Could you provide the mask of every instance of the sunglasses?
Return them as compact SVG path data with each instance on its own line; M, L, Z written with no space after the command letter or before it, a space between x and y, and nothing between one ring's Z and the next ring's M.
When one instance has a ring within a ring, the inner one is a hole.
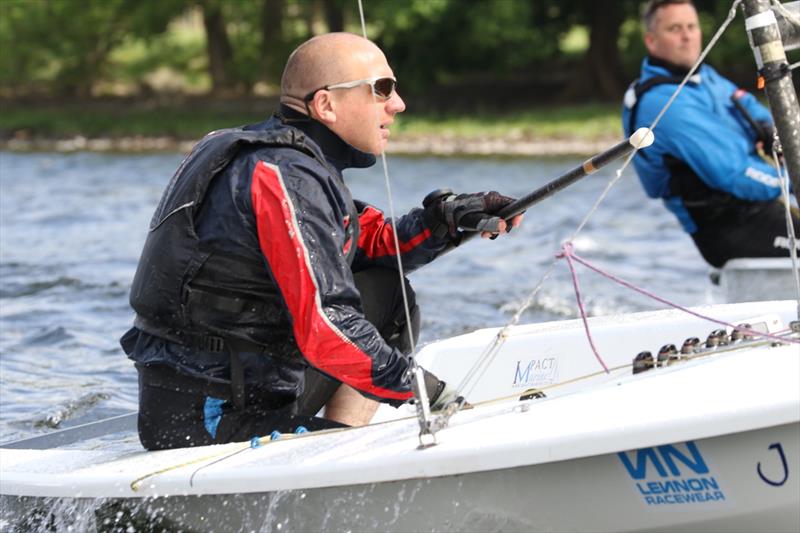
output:
M318 91L323 90L348 89L357 87L361 85L370 85L374 96L384 101L389 99L396 90L397 86L397 81L391 77L375 77L364 79L328 85L319 88L312 91L305 96L303 100L306 102L310 102Z

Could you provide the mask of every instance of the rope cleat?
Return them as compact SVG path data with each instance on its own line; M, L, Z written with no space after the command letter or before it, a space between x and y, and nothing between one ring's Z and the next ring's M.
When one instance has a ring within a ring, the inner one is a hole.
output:
M655 366L653 357L651 352L647 351L642 351L634 358L633 363L633 373L634 375L651 369Z
M691 337L686 339L683 344L680 351L681 355L690 355L696 352L701 342L699 338L695 337Z
M748 323L737 324L737 328L732 331L730 336L730 340L732 343L741 341L745 340L752 335L746 330L751 330L751 325Z
M711 332L708 337L706 341L706 348L715 348L719 346L723 346L729 344L730 340L727 333L724 329L718 329Z
M657 358L657 366L661 367L670 365L678 361L678 350L674 344L667 344L662 346L658 353Z

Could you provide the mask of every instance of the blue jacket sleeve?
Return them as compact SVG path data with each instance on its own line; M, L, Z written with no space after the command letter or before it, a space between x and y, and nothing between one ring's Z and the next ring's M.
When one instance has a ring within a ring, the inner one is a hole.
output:
M753 119L759 121L765 121L771 124L774 122L768 109L758 101L758 100L753 94L746 92L739 100Z

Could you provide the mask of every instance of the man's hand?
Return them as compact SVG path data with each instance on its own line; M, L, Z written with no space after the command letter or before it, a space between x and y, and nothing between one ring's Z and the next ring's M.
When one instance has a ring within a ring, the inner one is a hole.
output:
M435 375L423 369L425 385L431 410L438 411L443 409L454 402L459 403L463 408L472 407L457 393L459 392L447 385L447 383L438 379Z
M774 126L769 121L756 121L757 127L757 144L760 143L763 150L766 155L772 157L775 138L775 133Z
M433 233L438 237L449 235L452 240L458 237L458 230L481 232L482 237L489 237L494 238L501 233L508 232L521 224L523 215L518 215L511 219L511 225L495 214L513 202L513 198L507 197L495 191L456 195L449 189L440 189L429 194L423 201L426 223Z
M464 404L465 402L463 397L458 394L458 391L449 387L444 382L440 382L444 385L440 393L434 398L430 398L430 406L432 411L439 411L453 403Z

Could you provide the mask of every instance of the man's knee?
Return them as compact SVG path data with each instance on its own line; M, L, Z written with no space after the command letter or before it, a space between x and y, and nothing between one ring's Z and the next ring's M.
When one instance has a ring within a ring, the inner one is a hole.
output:
M413 345L418 340L420 324L420 310L416 303L415 293L409 281L403 277L403 283L405 287L405 300L403 296L403 287L400 283L400 277L397 271L385 268L375 267L355 274L354 279L361 295L365 316L376 328L387 343L405 353L410 353ZM411 318L410 327L413 343L409 334L409 325L406 308Z
M379 402L365 397L356 390L343 383L330 399L325 407L325 418L337 422L351 426L360 426L369 424L379 406Z

